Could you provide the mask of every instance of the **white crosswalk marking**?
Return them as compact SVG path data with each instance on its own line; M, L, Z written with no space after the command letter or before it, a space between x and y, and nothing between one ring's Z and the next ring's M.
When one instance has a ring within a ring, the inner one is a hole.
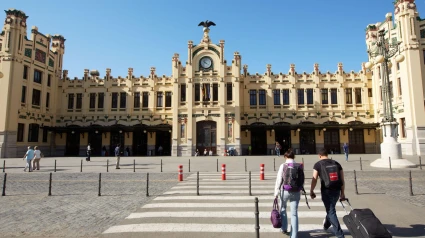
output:
M143 206L136 212L130 214L120 225L113 226L102 233L106 236L114 238L113 234L134 233L144 233L143 237L169 237L165 234L173 233L173 237L185 237L184 234L191 233L193 237L232 237L227 233L255 233L255 227L255 196L259 199L259 207L260 233L268 233L267 237L280 237L279 229L273 228L270 221L270 214L273 206L274 194L275 175L267 175L265 180L259 180L259 176L251 177L251 188L252 196L248 196L248 173L231 173L226 175L226 181L221 180L221 172L216 173L199 173L199 188L200 196L196 195L197 175L193 174L186 179L156 198L150 203ZM326 214L321 198L319 189L316 192L318 197L314 200L308 199L311 209L307 208L304 196L301 197L298 210L299 224L299 232L317 235L321 233L327 233L322 230L322 222ZM345 212L338 209L337 213L340 223ZM290 205L288 201L288 222L291 222ZM310 185L310 180L306 179L305 187L308 192ZM342 228L346 230L345 224L341 223ZM153 233L149 236L149 232Z

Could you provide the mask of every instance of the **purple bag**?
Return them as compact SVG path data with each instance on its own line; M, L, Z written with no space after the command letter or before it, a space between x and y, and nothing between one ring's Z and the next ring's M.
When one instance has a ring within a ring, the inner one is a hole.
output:
M281 220L280 211L278 203L278 200L279 199L275 198L273 206L273 209L271 213L271 222L274 228L281 228L282 225Z

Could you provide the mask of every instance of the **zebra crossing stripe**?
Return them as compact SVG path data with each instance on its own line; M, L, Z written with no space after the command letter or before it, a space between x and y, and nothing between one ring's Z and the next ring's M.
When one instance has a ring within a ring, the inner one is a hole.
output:
M247 190L205 190L200 187L200 192L207 194L246 194L247 192ZM191 190L190 190L168 191L163 193L165 194L163 195L180 194L186 194L195 193L197 192L195 188L195 190L192 190L193 188L193 186ZM272 194L274 193L272 189L253 189L251 192L254 194L261 194L263 195ZM313 192L317 193L320 193L320 190L316 190Z
M240 189L247 188L248 184L239 186L231 186L233 185L228 186L224 184L222 185L218 185L214 186L210 185L200 185L200 189L203 188L216 188L220 189L227 188L235 188ZM189 186L191 185L186 186L182 185L180 186L176 186L170 189L187 189L194 188L195 185ZM258 185L253 188L267 188L272 191L274 190L274 186L271 185L267 186L262 186Z
M253 224L204 224L182 223L151 223L147 224L134 224L113 226L105 231L104 234L113 233L136 232L196 232L233 233L253 233L255 230ZM320 224L299 224L299 232L324 233L322 229ZM260 224L260 233L276 233L280 232L280 229L273 228L269 222L268 224ZM345 225L341 225L341 227L344 231L348 231Z
M204 212L206 211L178 211L174 212L166 211L162 211L158 212L151 212L131 213L126 219L151 218L250 218L254 219L255 217L254 212L238 211L222 211L218 212L212 211ZM324 218L326 215L326 211L298 211L298 217L303 218ZM270 212L260 212L259 218L265 218L270 219ZM337 216L342 217L347 213L339 211L341 212L337 212Z
M221 185L244 185L248 184L248 180L234 181L227 181L229 180L223 181L208 181L200 180L201 185L202 184ZM275 181L251 181L251 184L254 185L274 185ZM195 181L186 181L182 183L178 183L176 186L195 185L198 183ZM304 187L310 186L310 184L305 184Z
M252 202L253 203L157 203L147 204L142 207L143 208L251 208L255 206L256 205ZM324 207L324 206L323 202L309 202L309 206L312 207ZM272 204L272 202L264 202L262 203L258 203L259 208L260 207L269 207L271 210ZM300 208L306 206L305 201L304 203L301 199L299 204ZM289 203L288 201L287 205L288 209L290 207ZM336 206L341 206L338 202Z
M254 196L202 196L203 195L199 196L159 196L154 199L154 201L167 201L172 200L170 201L179 200L212 200L210 201L217 200L223 201L228 200L249 200L254 201ZM268 200L273 201L274 198L273 195L269 195L271 196L255 196L256 197L261 201L262 200ZM317 197L316 195L316 200L320 201L321 197L319 194Z

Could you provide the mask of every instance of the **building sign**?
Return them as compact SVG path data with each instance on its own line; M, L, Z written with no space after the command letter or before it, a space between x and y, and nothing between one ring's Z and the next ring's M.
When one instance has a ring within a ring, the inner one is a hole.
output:
M218 82L219 80L219 78L195 78L194 81L197 82Z

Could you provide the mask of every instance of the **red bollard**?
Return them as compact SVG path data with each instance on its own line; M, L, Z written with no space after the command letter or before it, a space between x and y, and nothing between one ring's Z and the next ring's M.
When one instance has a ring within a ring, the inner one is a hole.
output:
M260 164L260 180L264 180L264 164Z
M183 165L179 165L178 175L178 179L179 181L183 181Z
M226 165L224 164L222 164L222 180L226 180L226 168L225 170Z

